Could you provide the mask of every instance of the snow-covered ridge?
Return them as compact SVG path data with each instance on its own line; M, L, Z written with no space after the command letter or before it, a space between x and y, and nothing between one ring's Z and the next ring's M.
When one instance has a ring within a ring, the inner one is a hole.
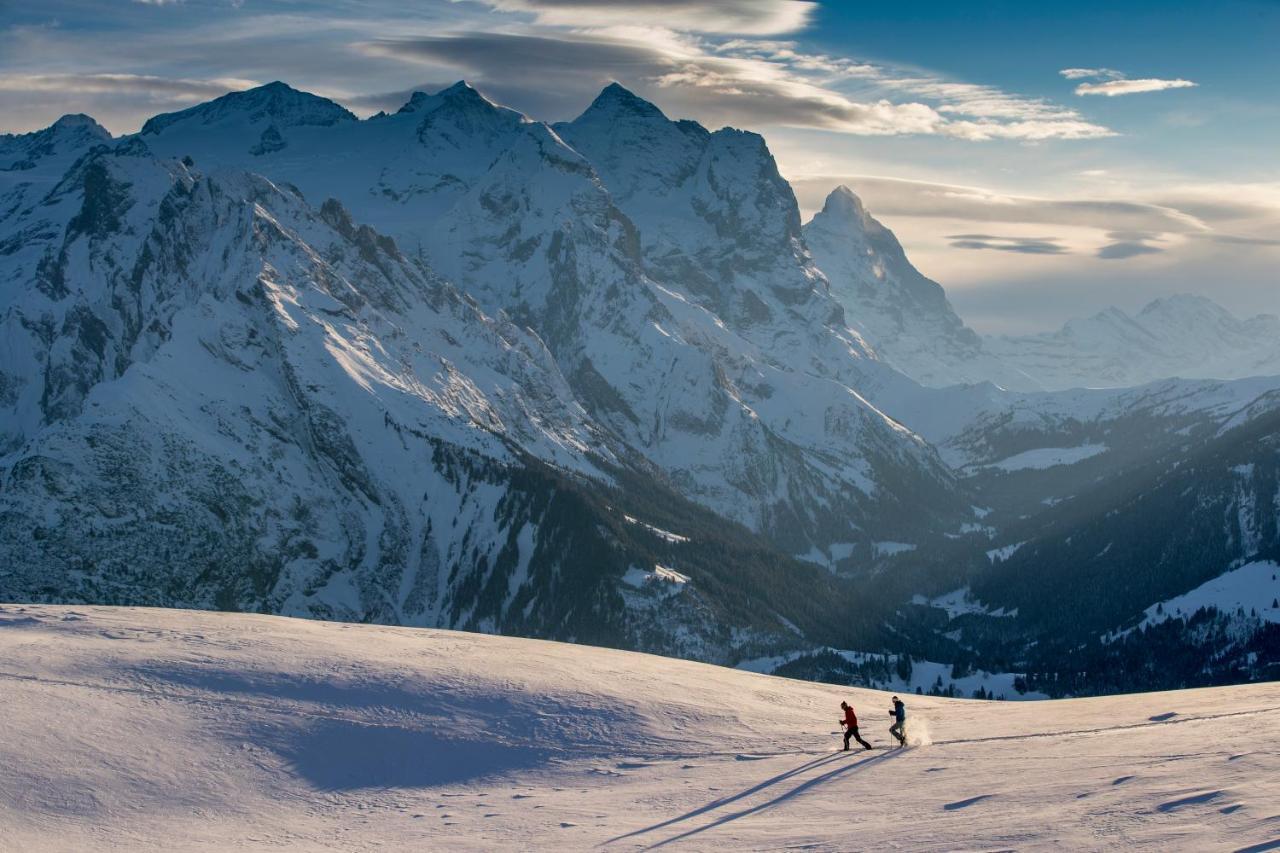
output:
M1264 850L1274 846L1275 803L1280 801L1280 685L1266 684L1057 702L988 702L907 695L908 734L919 747L889 751L889 693L795 681L634 653L521 639L246 615L139 609L0 605L0 825L13 849L167 850L201 848L343 850L360 848L473 850L667 847L674 850L876 849L1016 849ZM838 753L840 700L850 701L875 752Z

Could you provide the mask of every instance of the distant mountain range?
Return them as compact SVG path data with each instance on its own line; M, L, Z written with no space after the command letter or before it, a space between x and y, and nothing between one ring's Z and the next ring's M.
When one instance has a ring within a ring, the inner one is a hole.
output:
M576 120L549 126L493 103L467 84L412 96L397 112L360 120L336 103L275 83L148 120L140 133L115 139L87 116L70 116L37 133L0 138L0 598L214 607L572 639L726 662L820 644L1032 667L1036 645L1071 633L1034 598L1043 589L1089 612L1067 628L1119 632L1157 603L1277 546L1274 523L1246 537L1189 524L1204 505L1223 512L1247 499L1229 472L1253 464L1247 501L1273 501L1275 449L1267 437L1278 380L1168 381L1132 390L1047 392L1074 386L1124 386L1161 377L1266 373L1275 318L1238 322L1205 299L1165 299L1124 323L1116 311L1037 338L983 340L957 317L941 287L915 271L895 238L842 186L807 225L761 136L676 120L614 83ZM1112 548L1084 588L1070 584L1069 544L1112 517L1152 525L1157 517L1189 536L1171 553ZM925 601L961 585L1020 614L997 643L959 640ZM995 582L1036 553L1043 585ZM1199 499L1134 504L1135 482L1144 494L1176 489ZM1164 579L1096 591L1140 567Z
M1075 387L1128 387L1171 377L1227 379L1280 374L1280 317L1267 314L1241 320L1204 296L1179 295L1153 300L1133 317L1114 307L1089 318L1069 321L1057 333L989 339L988 350L1047 389Z
M845 308L850 324L881 359L923 385L934 387L987 381L1012 390L1052 390L1130 387L1173 377L1197 379L1230 379L1280 374L1280 317L1264 314L1242 321L1205 296L1178 295L1156 299L1132 317L1114 306L1090 318L1069 321L1058 332L1019 336L982 337L965 325L949 303L941 286L916 271L892 232L870 215L852 190L841 185L829 195L823 207L802 230L817 265L829 278L832 294Z

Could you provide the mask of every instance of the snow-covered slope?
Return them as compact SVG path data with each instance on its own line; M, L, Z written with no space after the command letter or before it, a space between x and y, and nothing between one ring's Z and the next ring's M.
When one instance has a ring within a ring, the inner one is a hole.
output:
M964 324L950 304L941 286L921 274L909 261L895 235L867 212L860 199L846 186L839 186L829 194L823 207L802 230L814 260L830 282L831 293L845 309L847 319L882 359L925 386L943 386L990 381L1006 388L1031 389L1040 387L1036 381L1003 363L988 351L982 338Z
M1000 703L907 696L911 749L886 751L888 694L794 681L631 653L501 637L181 611L0 606L0 821L6 846L16 850L331 849L669 849L683 850L1017 849L1274 850L1280 792L1280 686L1270 684L1060 702ZM838 702L851 700L875 752L833 753Z
M1089 318L1069 321L1057 332L1029 336L992 338L987 346L1001 358L1048 388L1135 386L1167 377L1227 379L1280 374L1280 316L1261 315L1242 321L1208 298L1200 296L1181 295L1154 300L1133 317L1114 307Z

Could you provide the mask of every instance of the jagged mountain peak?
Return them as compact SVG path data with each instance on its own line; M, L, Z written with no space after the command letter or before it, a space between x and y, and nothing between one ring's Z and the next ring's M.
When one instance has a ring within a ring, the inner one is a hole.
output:
M98 137L106 141L112 138L110 132L89 115L81 113L63 115L50 126L49 130L58 131L83 131Z
M171 126L187 122L203 125L217 124L235 116L244 116L252 125L266 120L277 127L310 126L328 126L357 121L356 117L343 107L326 98L293 88L279 80L251 89L230 93L182 111L155 116L144 124L141 135L159 134Z
M867 211L860 197L846 185L842 184L836 187L829 193L824 202L823 212L835 215L854 216L861 218L867 216Z
M902 256L902 262L907 263L905 253L893 232L872 216L858 195L846 185L842 184L832 190L826 198L822 210L815 214L807 229L814 231L823 230L851 236L863 235L877 240L876 250Z
M595 118L654 118L667 120L665 114L654 104L640 97L617 82L611 82L597 96L577 121L588 120Z
M396 114L426 114L446 105L459 109L465 109L481 111L503 111L516 112L489 99L467 81L461 80L433 94L422 91L414 91L409 100L398 110Z
M849 322L883 359L922 384L940 386L990 379L1005 387L1026 387L1030 380L1003 365L987 351L978 335L964 324L950 304L942 287L915 269L893 232L873 217L859 197L847 186L839 185L828 194L823 207L803 228L804 239L819 269L827 276L833 296L843 305Z
M823 208L805 226L806 239L813 243L848 243L858 255L879 256L877 278L883 279L888 266L898 267L912 279L920 275L906 258L905 253L893 232L872 216L858 196L846 185L842 184L833 189L826 197ZM935 286L925 289L932 293Z

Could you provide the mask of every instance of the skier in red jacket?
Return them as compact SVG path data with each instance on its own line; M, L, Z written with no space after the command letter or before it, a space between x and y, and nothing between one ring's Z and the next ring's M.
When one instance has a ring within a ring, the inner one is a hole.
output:
M844 738L844 746L843 748L846 752L849 748L849 743L851 738L856 740L867 750L873 749L871 745L860 737L858 729L858 721L853 708L846 702L842 701L841 704L844 714L844 718L840 722L845 727Z

